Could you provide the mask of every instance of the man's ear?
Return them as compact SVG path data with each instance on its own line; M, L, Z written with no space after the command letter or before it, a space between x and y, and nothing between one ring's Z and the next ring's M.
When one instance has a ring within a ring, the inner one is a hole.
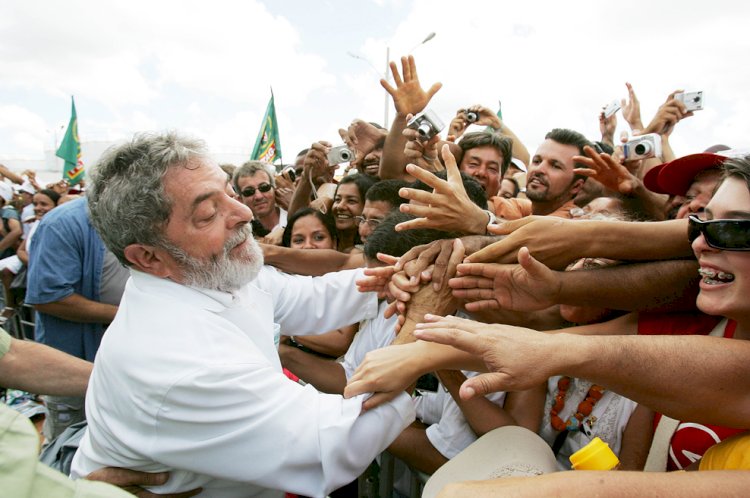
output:
M174 262L163 249L148 245L140 244L130 244L124 250L125 258L131 263L133 268L142 272L163 278L167 278L173 274Z
M570 199L575 198L575 196L579 193L587 179L588 178L580 178L575 180L572 184L570 191Z

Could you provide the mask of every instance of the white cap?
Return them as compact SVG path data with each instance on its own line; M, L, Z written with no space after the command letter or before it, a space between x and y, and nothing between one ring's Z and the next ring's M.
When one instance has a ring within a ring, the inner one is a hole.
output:
M30 181L26 180L22 184L19 188L20 193L21 192L25 192L30 194L33 195L36 193L36 189L33 186Z
M525 164L520 159L513 157L511 159L511 163L524 172L526 172L527 168Z

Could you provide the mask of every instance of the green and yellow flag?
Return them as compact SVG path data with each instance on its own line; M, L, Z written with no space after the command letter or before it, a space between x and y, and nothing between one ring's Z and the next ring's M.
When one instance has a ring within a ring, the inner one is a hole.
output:
M63 175L63 179L67 179L70 185L74 185L80 182L84 177L84 167L81 156L81 150L78 132L77 117L75 105L73 97L71 97L72 105L71 117L64 137L55 155L65 160Z
M281 150L278 127L275 110L274 97L272 93L253 151L251 155L251 160L257 160L269 163L273 163L277 159L281 160Z

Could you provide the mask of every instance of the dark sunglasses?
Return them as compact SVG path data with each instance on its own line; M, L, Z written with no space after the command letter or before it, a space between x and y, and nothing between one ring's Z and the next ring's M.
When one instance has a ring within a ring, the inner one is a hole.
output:
M702 233L709 247L717 249L731 251L750 251L750 220L712 220L706 221L700 220L696 215L689 215L688 238L691 243Z
M244 197L250 197L254 195L256 191L255 187L250 186L241 191L241 195ZM273 188L271 184L267 183L262 183L256 188L262 193L267 193Z

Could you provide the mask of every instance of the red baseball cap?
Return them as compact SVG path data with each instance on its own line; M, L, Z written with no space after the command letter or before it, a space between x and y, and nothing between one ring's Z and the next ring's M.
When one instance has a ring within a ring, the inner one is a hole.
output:
M699 153L685 156L654 167L648 171L643 180L646 187L653 192L672 195L684 196L699 173L707 169L719 168L730 157L711 153Z

